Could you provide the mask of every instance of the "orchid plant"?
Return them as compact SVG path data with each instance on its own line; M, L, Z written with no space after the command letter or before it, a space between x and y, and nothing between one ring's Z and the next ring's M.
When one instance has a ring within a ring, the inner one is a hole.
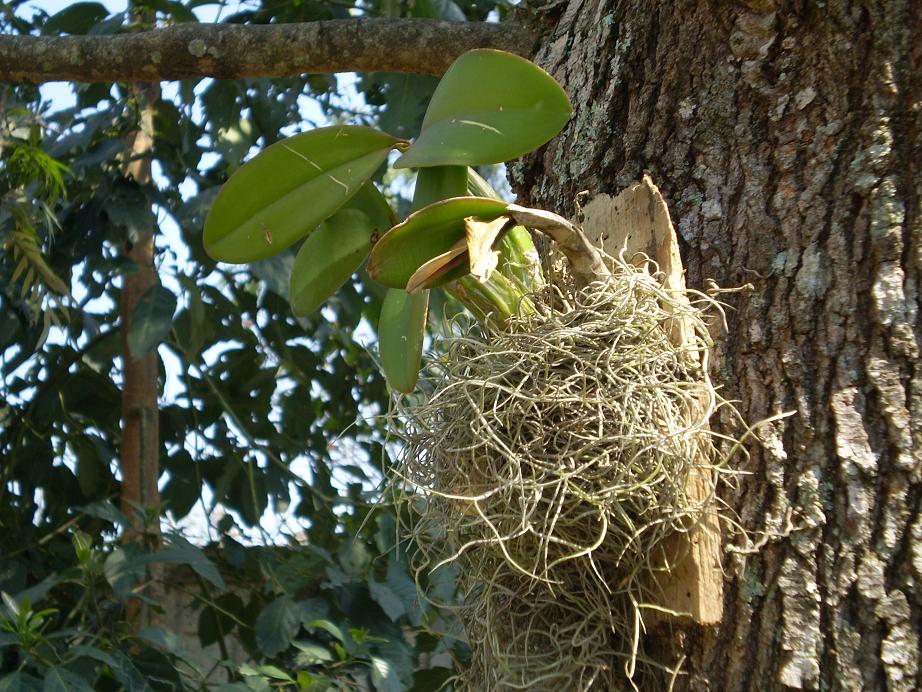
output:
M585 256L581 233L556 215L503 202L471 167L504 162L534 150L556 136L573 112L564 91L549 74L525 59L502 51L479 49L461 55L441 79L429 103L419 136L411 142L368 127L340 125L315 129L273 144L240 168L222 188L205 222L204 248L216 260L241 264L270 257L302 241L290 276L290 302L296 315L313 313L367 261L367 275L387 288L378 327L381 366L392 389L411 392L419 376L430 290L446 290L458 298L483 325L500 325L517 311L529 309L528 296L542 281L528 227L546 232L559 242L579 275L581 264L590 276L600 269L598 259ZM411 214L399 224L390 205L371 180L393 149L401 153L393 167L418 169Z

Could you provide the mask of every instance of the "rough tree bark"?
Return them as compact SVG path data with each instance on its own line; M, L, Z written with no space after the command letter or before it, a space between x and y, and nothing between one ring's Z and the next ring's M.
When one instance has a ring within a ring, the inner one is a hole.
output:
M922 454L922 369L917 365L922 331L917 313L922 272L922 40L922 3L906 0L883 2L787 2L763 0L742 3L562 0L539 11L547 34L536 60L564 85L577 111L565 132L545 149L511 169L521 202L572 215L579 191L614 194L649 172L666 198L679 233L689 286L704 289L709 278L726 287L752 284L754 290L726 296L730 329L722 335L714 377L751 422L788 410L797 414L762 431L764 444L738 463L750 474L727 496L749 530L768 533L761 552L728 560L723 622L719 627L688 630L675 637L671 656L688 656L679 686L697 690L769 690L791 688L837 690L922 689L918 633L922 624Z

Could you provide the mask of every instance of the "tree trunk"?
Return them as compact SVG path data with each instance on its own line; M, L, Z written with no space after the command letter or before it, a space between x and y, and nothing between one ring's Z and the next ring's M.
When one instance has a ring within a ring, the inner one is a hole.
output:
M919 366L919 285L922 278L922 39L922 3L909 0L886 2L676 2L564 0L540 11L548 33L535 60L563 83L577 111L567 129L545 149L510 170L521 202L573 216L579 191L614 194L649 173L667 201L679 235L689 287L704 289L709 278L725 288L750 284L753 290L727 295L729 330L721 334L713 377L750 423L787 410L796 414L760 431L764 443L736 462L748 473L727 497L748 530L767 539L759 552L741 557L726 554L724 618L718 628L688 628L669 643L669 657L687 656L678 688L718 690L826 689L837 690L922 689L918 633L922 624L922 453L922 370ZM713 422L730 433L731 419Z

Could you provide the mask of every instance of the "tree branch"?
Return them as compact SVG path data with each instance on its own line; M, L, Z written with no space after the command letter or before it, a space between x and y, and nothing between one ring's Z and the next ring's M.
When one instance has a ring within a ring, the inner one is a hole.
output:
M49 81L102 82L150 82L211 77L222 79L293 76L305 73L364 72L404 72L441 75L458 55L473 48L498 48L530 57L536 38L523 26L512 23L450 22L421 19L348 19L275 25L244 25L188 23L144 32L107 36L64 36L60 37L0 36L0 81L36 84Z

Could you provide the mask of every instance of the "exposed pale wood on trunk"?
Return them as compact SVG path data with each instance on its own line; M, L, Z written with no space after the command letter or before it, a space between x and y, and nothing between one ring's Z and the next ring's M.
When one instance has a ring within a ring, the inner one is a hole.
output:
M583 208L582 228L589 238L600 246L611 257L623 256L625 260L644 267L644 258L654 259L661 274L662 283L665 288L676 292L677 298L687 302L682 294L686 290L685 273L680 254L677 236L670 217L667 204L649 176L644 176L641 182L631 185L614 197L604 193L597 194ZM677 345L686 345L692 340L691 327L685 320L675 320L671 326L671 339Z
M647 175L641 182L630 186L615 197L603 193L595 196L583 209L584 218L582 224L583 232L610 256L620 257L641 267L649 268L647 259L656 261L664 287L676 292L676 300L684 300L685 280L676 234L669 216L668 208L659 191ZM687 527L688 533L676 535L663 549L662 564L670 569L656 583L664 598L658 604L676 612L689 614L694 623L712 625L721 621L723 601L723 575L721 565L720 527L716 513L712 507L694 526ZM686 488L687 498L692 505L707 502L713 493L713 475L708 469L692 469ZM694 337L691 325L679 318L669 326L671 342L678 347L691 345ZM656 619L656 611L649 611L643 616L647 625L652 625ZM689 357L695 357L694 351L689 350Z

